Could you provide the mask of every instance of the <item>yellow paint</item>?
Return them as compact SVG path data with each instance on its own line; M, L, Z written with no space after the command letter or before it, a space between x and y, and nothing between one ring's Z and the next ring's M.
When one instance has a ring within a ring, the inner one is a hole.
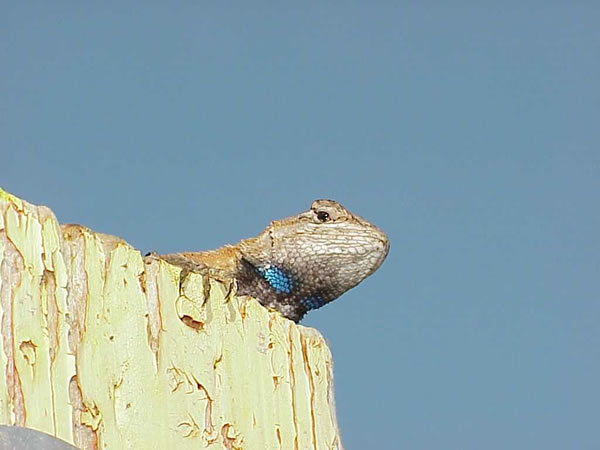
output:
M54 287L52 291L46 289L46 285L42 285L42 305L45 332L50 336L50 311L53 306L56 310L56 329L54 338L55 346L54 359L51 363L50 371L52 390L52 401L54 405L69 405L68 381L76 372L74 355L68 349L67 337L68 327L65 319L67 288L67 272L60 244L60 229L55 219L51 217L42 222L42 247L44 251L43 259L46 272L48 277L53 277ZM54 432L56 436L70 442L74 441L71 423L72 407L54 407ZM49 304L54 302L54 306Z
M21 211L22 209L23 211L23 204L22 200L15 196L5 191L1 188L0 189L0 202L9 203L11 203L16 206L17 210Z
M332 394L331 355L324 340L317 331L299 326L266 309L253 299L228 295L229 286L192 273L179 293L179 269L156 259L146 264L138 251L126 244L80 227L61 231L54 217L0 190L0 234L7 233L24 258L23 283L15 289L14 323L16 360L27 412L27 426L52 433L74 443L73 407L68 391L70 378L77 374L83 405L78 419L97 434L99 448L222 448L271 449L340 448ZM0 366L0 421L11 423L4 371ZM83 326L81 340L69 341L79 317ZM205 282L210 283L210 297L204 299ZM0 364L7 365L6 355L0 350ZM0 262L6 251L0 238ZM56 331L53 335L53 310L56 315ZM76 312L73 301L82 306Z
M5 234L5 227L3 209L4 211L3 205L7 205L6 200L6 194L0 187L0 265L4 258L5 248L4 240L2 234ZM8 393L6 389L2 389L0 392L0 423L10 423L10 403ZM6 371L1 369L2 368L6 368L8 360L7 356L2 345L0 346L0 386L7 386ZM4 316L5 312L2 302L0 302L0 317ZM0 277L0 301L1 299L3 287L3 282L2 277Z
M41 226L34 212L29 209L18 212L10 206L5 213L6 234L22 257L24 269L21 273L21 282L13 292L12 321L19 326L13 326L13 349L16 367L21 383L25 405L27 424L38 430L54 434L54 416L50 370L49 341L43 326L44 319L41 301L41 279L44 269L40 250L42 249Z

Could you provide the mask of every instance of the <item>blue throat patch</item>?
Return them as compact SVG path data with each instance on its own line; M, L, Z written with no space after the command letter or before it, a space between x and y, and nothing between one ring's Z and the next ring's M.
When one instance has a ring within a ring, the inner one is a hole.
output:
M293 279L289 276L282 270L277 267L269 265L265 265L267 266L257 268L258 273L266 280L273 289L280 293L291 293L293 288Z
M311 297L304 298L300 300L300 302L306 309L308 311L320 308L321 307L325 304L327 303L322 297L318 296L309 296Z

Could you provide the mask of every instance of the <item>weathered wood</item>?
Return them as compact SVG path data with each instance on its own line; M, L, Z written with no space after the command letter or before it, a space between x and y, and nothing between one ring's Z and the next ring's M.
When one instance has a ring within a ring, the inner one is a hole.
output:
M149 448L341 449L334 404L331 354L322 336L316 330L299 326L276 313L267 311L254 299L234 296L231 284L192 273L179 291L179 269L155 258L145 258L120 238L96 233L76 224L60 227L52 212L44 206L36 207L0 190L0 423L24 426L48 433L82 448Z

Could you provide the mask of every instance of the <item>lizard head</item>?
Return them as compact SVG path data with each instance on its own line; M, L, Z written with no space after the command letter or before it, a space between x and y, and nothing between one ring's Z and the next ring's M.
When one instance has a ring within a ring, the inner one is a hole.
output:
M280 311L287 317L297 321L309 310L317 308L335 299L373 273L383 262L389 251L389 241L385 233L369 222L349 211L340 204L332 200L315 200L307 211L294 216L272 222L258 237L243 241L240 246L245 274L238 279L242 292L256 297L264 304ZM253 280L248 271L256 274L258 280Z

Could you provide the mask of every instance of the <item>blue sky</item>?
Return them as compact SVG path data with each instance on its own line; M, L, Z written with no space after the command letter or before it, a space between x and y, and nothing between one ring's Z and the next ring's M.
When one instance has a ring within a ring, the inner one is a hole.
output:
M334 353L338 416L346 448L471 449L578 449L599 447L600 361L600 208L600 5L593 2L446 3L376 3L306 2L301 6L275 6L266 2L230 2L226 8L211 2L129 2L68 2L4 4L0 25L0 186L32 203L49 205L62 222L75 222L124 238L143 251L170 252L213 248L257 234L271 220L306 210L314 198L332 198L383 228L392 240L389 258L375 275L333 303L308 315L302 324L320 329Z

